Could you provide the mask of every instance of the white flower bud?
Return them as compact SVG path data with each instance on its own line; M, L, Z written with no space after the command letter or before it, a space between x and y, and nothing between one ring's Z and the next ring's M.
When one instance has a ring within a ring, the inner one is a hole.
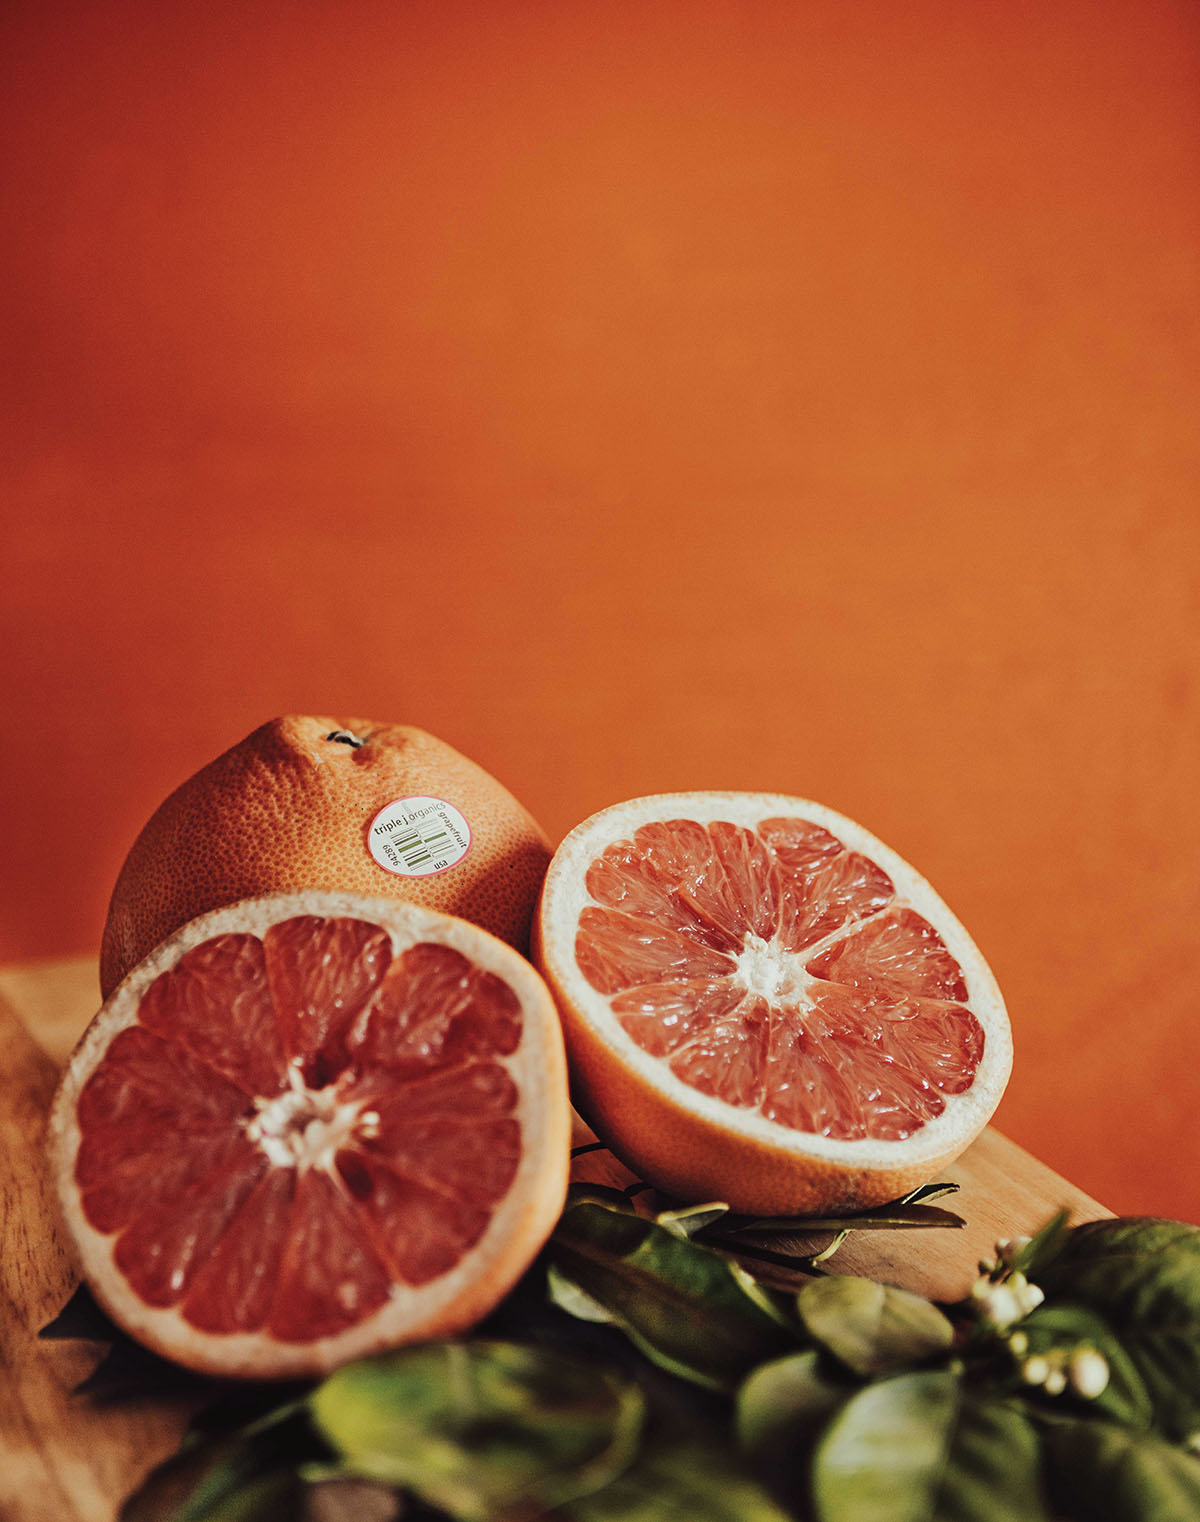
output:
M1024 1331L1015 1331L1009 1338L1009 1349L1015 1357L1020 1357L1028 1350L1028 1337Z
M1051 1369L1043 1382L1043 1387L1048 1395L1055 1396L1061 1394L1067 1387L1067 1374L1060 1366Z
M1022 1312L1019 1300L1013 1290L1005 1284L991 1286L989 1293L982 1299L982 1307L985 1320L998 1330L1003 1330L1021 1318Z
M1090 1348L1079 1348L1072 1355L1069 1366L1070 1384L1075 1393L1086 1399L1093 1399L1102 1394L1109 1382L1110 1373L1107 1361L1098 1351Z
M1021 1308L1021 1315L1027 1315L1043 1303L1044 1299L1044 1294L1040 1287L1024 1280L1020 1288L1014 1288Z
M1012 1263L1021 1252L1030 1244L1031 1240L1030 1236L1018 1236L1010 1239L1002 1239L996 1243L996 1250L998 1258L1001 1263Z
M1051 1366L1046 1357L1039 1355L1034 1355L1024 1361L1021 1367L1021 1374L1024 1381L1030 1385L1039 1386L1044 1384L1051 1371Z

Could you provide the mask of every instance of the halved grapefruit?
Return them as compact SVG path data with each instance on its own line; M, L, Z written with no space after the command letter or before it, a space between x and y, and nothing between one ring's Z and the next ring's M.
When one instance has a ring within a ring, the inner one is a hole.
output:
M708 792L645 797L602 810L572 831L552 859L535 924L535 954L561 1009L576 1099L590 1124L627 1164L663 1190L690 1199L720 1198L737 1210L772 1214L854 1209L885 1202L930 1179L981 1131L999 1101L1011 1069L1011 1030L996 982L969 935L925 880L893 851L850 819L809 801L778 795Z
M165 1356L202 1372L276 1378L321 1372L368 1352L466 1328L492 1308L528 1266L557 1220L567 1188L570 1119L560 1027L549 993L532 967L512 949L474 925L418 907L336 893L304 893L242 902L194 919L137 966L101 1008L68 1063L50 1117L51 1156L67 1228L92 1291L121 1327Z

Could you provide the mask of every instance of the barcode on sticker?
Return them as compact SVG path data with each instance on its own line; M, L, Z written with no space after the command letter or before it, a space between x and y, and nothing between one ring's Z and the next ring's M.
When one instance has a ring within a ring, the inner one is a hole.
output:
M401 876L420 877L446 871L464 858L471 846L471 829L461 811L445 800L422 796L394 800L377 813L367 830L367 846L375 862L387 871Z
M446 855L451 848L451 839L446 830L439 828L428 832L416 830L399 838L393 838L392 845L410 870L416 870L437 863L437 857ZM444 866L450 864L444 860L439 865Z

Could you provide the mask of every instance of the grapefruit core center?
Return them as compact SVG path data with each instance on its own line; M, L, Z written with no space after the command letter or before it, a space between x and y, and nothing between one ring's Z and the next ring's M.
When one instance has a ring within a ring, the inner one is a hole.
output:
M807 992L811 980L806 971L804 958L783 948L776 939L768 941L750 931L745 937L742 950L736 960L736 976L749 995L802 1007L807 1003Z
M245 1136L259 1147L273 1166L305 1170L316 1167L333 1174L338 1151L359 1141L379 1138L381 1118L378 1111L367 1107L362 1099L342 1097L343 1080L331 1086L313 1089L305 1085L300 1062L293 1060L287 1064L286 1077L290 1087L277 1096L255 1098L256 1116L244 1122Z

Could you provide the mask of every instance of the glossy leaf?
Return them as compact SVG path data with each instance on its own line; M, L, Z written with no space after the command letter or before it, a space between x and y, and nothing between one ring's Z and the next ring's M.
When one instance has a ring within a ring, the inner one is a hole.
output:
M842 1232L936 1227L961 1228L966 1224L961 1216L941 1207L920 1203L899 1203L854 1216L794 1217L765 1217L739 1221L723 1229L721 1234L790 1235L816 1234L832 1231Z
M687 1206L677 1209L659 1211L655 1217L657 1224L679 1236L690 1238L724 1220L729 1215L729 1206L719 1202Z
M1043 1269L1038 1281L1050 1299L1083 1305L1102 1316L1135 1365L1152 1402L1154 1424L1170 1439L1183 1440L1200 1428L1200 1228L1182 1222L1137 1218L1087 1223L1071 1232L1058 1256Z
M1050 1492L1059 1513L1075 1522L1196 1522L1200 1517L1200 1459L1152 1435L1110 1423L1080 1421L1053 1425L1046 1435L1046 1452Z
M836 1276L812 1281L796 1297L797 1311L809 1334L852 1370L863 1377L884 1374L918 1364L950 1347L955 1333L947 1316L929 1301L915 1294L860 1277Z
M755 1472L778 1498L802 1512L805 1507L812 1450L833 1415L861 1386L850 1375L833 1376L819 1351L811 1349L762 1364L746 1378L736 1394L735 1430L739 1446Z
M1086 1402L1088 1407L1118 1421L1144 1429L1153 1423L1154 1405L1137 1366L1105 1319L1089 1308L1063 1301L1038 1308L1020 1324L1027 1341L1026 1358L1085 1346L1095 1349L1108 1364L1109 1378L1104 1391ZM1065 1398L1069 1403L1073 1398L1069 1390Z
M1030 1277L1036 1277L1059 1256L1069 1236L1066 1211L1061 1211L1049 1221L1011 1258L1010 1266Z
M541 1511L607 1484L629 1464L637 1448L645 1403L636 1388L597 1368L565 1359L547 1350L497 1342L431 1344L346 1366L326 1379L309 1398L315 1424L339 1456L344 1472L406 1489L463 1522L480 1522Z
M1040 1488L1038 1437L1032 1424L1017 1408L1001 1400L968 1393L954 1375L943 1371L904 1375L870 1385L851 1398L833 1420L817 1448L813 1465L813 1488L819 1522L1048 1522Z
M303 1413L290 1403L235 1433L188 1442L180 1452L155 1468L121 1510L121 1522L288 1522L298 1515L303 1489L296 1466L321 1448Z
M648 1444L636 1462L611 1484L559 1510L554 1516L568 1522L790 1522L789 1516L749 1474L723 1448L690 1444L676 1447Z
M719 1254L671 1232L649 1220L585 1202L568 1209L548 1245L547 1256L559 1280L578 1288L593 1306L601 1306L645 1354L662 1367L710 1388L730 1390L750 1368L795 1346L799 1337L765 1292L745 1272Z
M832 1378L823 1371L820 1354L813 1348L762 1364L749 1375L736 1393L735 1428L740 1448L747 1454L756 1458L773 1449L786 1445L795 1446L799 1434L813 1434L859 1386Z

